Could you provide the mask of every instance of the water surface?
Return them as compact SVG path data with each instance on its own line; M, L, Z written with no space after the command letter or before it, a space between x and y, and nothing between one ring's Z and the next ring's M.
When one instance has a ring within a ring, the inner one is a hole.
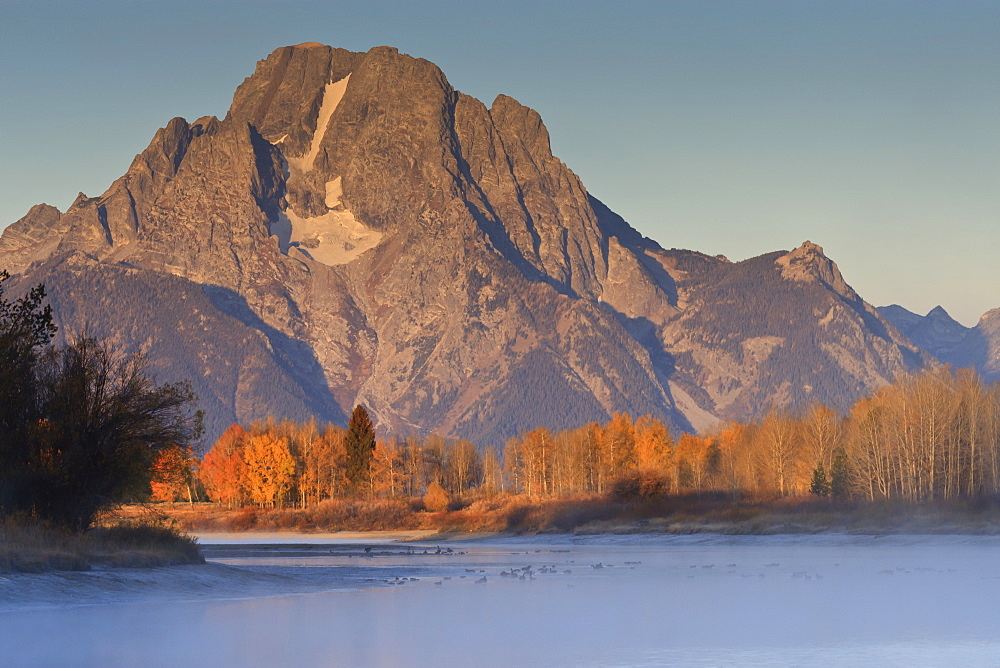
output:
M264 544L251 535L227 544L206 545L210 575L188 576L198 568L141 571L103 596L73 597L74 585L64 583L65 598L6 602L0 609L0 644L10 665L246 665L415 666L828 664L833 665L996 665L1000 658L1000 542L995 538L945 537L546 537L445 544L318 540Z

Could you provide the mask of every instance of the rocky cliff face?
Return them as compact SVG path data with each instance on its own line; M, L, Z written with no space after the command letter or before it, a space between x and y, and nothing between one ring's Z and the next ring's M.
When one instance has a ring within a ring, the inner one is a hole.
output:
M577 176L550 152L548 132L536 112L501 94L490 107L453 89L435 65L382 46L359 54L312 43L275 50L237 90L226 119L170 120L118 181L98 198L79 197L65 214L40 204L0 236L0 265L20 275L24 285L45 280L64 326L98 323L126 346L147 348L168 378L193 377L198 393L210 397L218 424L270 415L338 420L358 401L369 406L385 431L435 431L494 443L537 424L566 427L608 418L613 411L654 414L681 428L706 427L721 418L751 417L770 405L820 400L840 406L928 359L854 292L817 245L734 263L688 251L662 250L589 194Z

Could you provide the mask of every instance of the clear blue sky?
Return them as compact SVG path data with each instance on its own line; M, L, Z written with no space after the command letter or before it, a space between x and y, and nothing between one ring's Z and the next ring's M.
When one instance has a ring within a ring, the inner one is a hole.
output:
M689 248L740 259L813 240L838 262L848 282L876 306L895 302L922 314L939 303L969 326L987 309L1000 307L1000 2L711 1L659 2L377 2L286 1L202 2L0 0L0 228L40 201L65 209L80 190L91 196L103 192L171 116L225 115L234 88L276 47L313 40L358 51L385 44L438 63L455 87L488 103L501 91L538 110L547 122L556 154L581 176L589 191L665 247Z

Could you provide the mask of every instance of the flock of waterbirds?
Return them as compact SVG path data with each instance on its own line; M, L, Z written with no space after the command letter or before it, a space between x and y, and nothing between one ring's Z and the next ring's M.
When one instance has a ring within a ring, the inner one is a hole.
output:
M531 581L538 575L573 574L573 569L565 566L576 564L574 560L569 560L560 566L554 563L543 564L537 568L532 564L517 567L511 566L499 569L494 575L506 580ZM402 556L417 557L425 555L432 556L467 556L467 551L453 549L449 547L443 548L439 546L432 548L414 548L410 546L403 550L379 549L373 546L364 547L364 555L372 557L383 556ZM465 575L458 575L457 579L473 578L474 584L487 584L489 580L488 571L492 571L494 567L488 568L464 568ZM428 579L408 576L396 576L388 579L368 578L367 582L381 582L388 585L397 586ZM589 566L593 569L613 568L614 564L598 562ZM433 581L433 585L443 585L445 581L452 580L456 576L443 576ZM625 566L634 569L642 561L626 561ZM554 550L554 552L568 552L568 550ZM536 550L537 554L544 551ZM476 574L482 577L475 578ZM524 554L530 554L527 550Z
M285 545L280 547L256 545L230 546L212 546L213 557L237 551L240 556L328 556L370 559L377 572L370 571L363 581L372 585L398 586L423 582L441 586L451 581L461 581L484 585L496 580L508 582L531 582L541 577L571 575L582 571L596 575L614 569L619 571L632 570L642 566L643 561L625 561L621 567L609 562L580 563L568 558L571 549L553 549L503 552L484 559L487 555L456 547L416 545ZM722 563L689 563L685 574L688 579L711 574L748 578L785 577L802 580L823 580L823 574L786 567L777 562L752 564ZM907 568L899 567L877 571L881 575L906 575L936 571L940 573L955 573L955 569ZM387 568L398 571L389 575L379 574ZM384 559L396 562L392 566L379 564ZM555 559L556 552L566 554ZM402 557L407 565L398 563ZM459 563L447 564L453 559Z
M389 585L401 585L429 580L439 586L450 580L470 580L476 584L486 585L495 577L508 581L534 581L536 576L557 575L572 575L574 567L599 571L615 568L615 564L601 562L579 565L573 560L566 560L560 564L550 562L537 566L532 564L500 567L494 565L472 568L464 568L464 574L426 578L398 576L386 579L371 578L368 582L379 582ZM720 573L747 578L765 578L768 571L795 579L808 580L823 580L821 573L804 571L785 572L778 561L759 565L748 572L739 568L737 563L716 564L712 563L690 564L689 569L715 570ZM369 556L388 555L429 556L459 556L468 555L466 551L437 547L431 548L417 548L409 547L404 550L378 550L371 547L365 548L365 554ZM956 573L955 569L897 568L878 571L881 575L905 575L916 572ZM632 570L642 565L642 561L624 561L623 567ZM535 550L535 552L570 552L567 550ZM695 578L695 574L687 574L688 579Z

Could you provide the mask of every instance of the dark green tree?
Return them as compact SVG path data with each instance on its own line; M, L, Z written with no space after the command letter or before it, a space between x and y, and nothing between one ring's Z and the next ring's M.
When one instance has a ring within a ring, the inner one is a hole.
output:
M831 491L830 485L827 476L823 463L819 461L816 468L814 469L810 488L810 493L819 496L829 496Z
M45 297L45 288L41 284L33 288L27 295L15 300L6 299L5 294L10 274L0 270L0 511L11 511L17 504L18 491L27 484L31 436L41 417L36 376L39 355L50 342L56 331L50 307L42 304Z
M360 404L355 407L350 418L345 438L345 446L347 455L346 470L346 476L352 489L356 493L360 492L369 486L371 468L375 446L375 430L367 410Z
M834 452L831 467L831 474L830 491L833 496L839 498L846 498L850 493L850 485L849 481L850 467L847 452L843 447L839 447Z

